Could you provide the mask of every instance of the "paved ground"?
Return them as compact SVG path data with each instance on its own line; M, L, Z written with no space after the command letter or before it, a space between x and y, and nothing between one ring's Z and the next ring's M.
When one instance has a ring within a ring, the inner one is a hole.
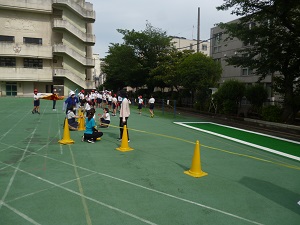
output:
M62 139L64 115L63 110L51 111L51 101L42 101L40 115L31 114L32 99L20 98L0 98L0 224L8 225L47 224L63 225L102 224L214 224L261 224L280 225L284 224L295 225L300 222L300 178L300 162L272 154L247 146L174 124L173 122L196 121L211 121L209 117L196 116L192 117L183 113L175 117L172 113L156 111L155 119L150 118L146 108L140 116L135 106L132 106L129 122L130 146L135 150L128 152L121 152L115 149L121 146L117 139L119 133L118 118L112 117L111 126L103 131L104 135L101 141L94 144L81 142L82 131L71 132L70 136L76 142L71 145L61 145L57 142ZM201 150L201 167L208 175L201 178L194 178L182 173L191 167L196 140L200 140ZM61 109L61 102L58 102L58 109Z

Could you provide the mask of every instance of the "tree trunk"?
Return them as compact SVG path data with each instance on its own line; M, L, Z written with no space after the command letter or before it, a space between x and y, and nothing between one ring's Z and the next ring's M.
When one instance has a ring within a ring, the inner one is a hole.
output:
M293 91L293 87L292 82L290 86L290 84L286 83L285 91L286 90L284 97L284 101L282 118L283 122L284 122L288 124L293 124L295 120L296 113L295 112L295 100Z

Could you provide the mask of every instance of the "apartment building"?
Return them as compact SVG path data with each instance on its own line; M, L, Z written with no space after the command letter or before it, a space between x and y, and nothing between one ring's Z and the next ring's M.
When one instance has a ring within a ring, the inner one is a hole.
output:
M35 87L40 92L51 92L54 86L60 90L60 94L67 96L70 90L74 90L77 88L93 89L95 85L93 81L93 72L94 64L92 47L95 43L95 37L93 34L93 24L95 21L95 13L93 10L93 5L83 0L0 0L0 95L5 96L31 96Z
M248 68L235 67L230 65L227 65L226 58L238 54L238 50L246 47L243 42L236 38L232 38L227 40L228 35L224 34L224 30L217 26L210 29L212 30L210 35L211 39L210 46L211 54L210 54L213 59L221 63L222 69L222 73L221 77L220 84L228 80L233 79L241 81L247 85L251 85L255 84L258 80L260 76L258 75L252 70ZM269 93L270 99L272 94L271 88L272 84L272 76L271 74L261 81L267 89ZM238 19L230 22L228 23L234 23L238 21Z
M171 41L178 50L192 50L195 52L197 52L197 40L193 39L187 39L183 37L172 36L172 40ZM201 41L200 39L199 46L199 51L208 56L210 56L210 41L208 40Z

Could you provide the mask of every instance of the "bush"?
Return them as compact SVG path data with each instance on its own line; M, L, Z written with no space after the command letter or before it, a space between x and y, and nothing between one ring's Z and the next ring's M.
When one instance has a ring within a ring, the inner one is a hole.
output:
M237 114L239 104L245 92L245 86L242 82L235 80L228 80L223 83L218 90L213 96L218 107L219 112L230 115L231 114Z
M281 120L282 109L279 107L275 105L268 105L270 106L263 107L262 112L262 116L263 120L265 120L271 122L280 122Z
M247 87L246 91L246 95L245 93L247 99L252 105L252 110L255 112L260 114L261 113L261 109L263 105L263 103L267 100L268 96L268 94L267 89L266 89L261 85L258 84L253 86Z

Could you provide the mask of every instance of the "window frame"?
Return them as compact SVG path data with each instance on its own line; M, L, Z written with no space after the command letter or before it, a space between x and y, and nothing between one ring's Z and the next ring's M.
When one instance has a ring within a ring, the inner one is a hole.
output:
M42 45L42 38L25 37L23 37L23 43L25 44L29 44Z
M24 68L42 69L43 69L43 59L31 58L24 58L23 60L23 64Z

